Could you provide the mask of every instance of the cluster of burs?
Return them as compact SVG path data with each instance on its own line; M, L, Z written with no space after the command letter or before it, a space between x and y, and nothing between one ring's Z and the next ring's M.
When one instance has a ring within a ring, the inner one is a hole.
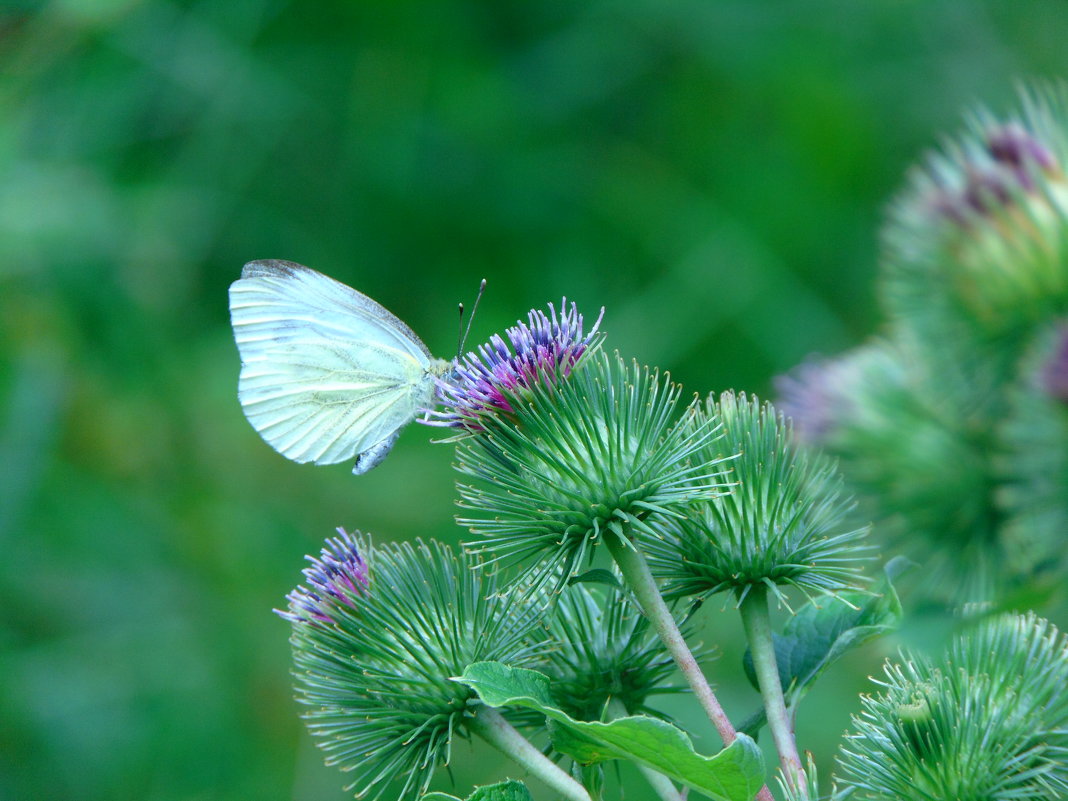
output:
M887 318L881 337L836 358L808 363L780 381L783 408L793 419L799 435L839 458L845 475L882 530L907 538L908 554L934 572L927 581L952 601L990 601L1021 587L1046 586L1061 579L1068 538L1068 195L1068 137L1063 99L1029 94L1013 117L976 113L967 132L915 170L907 188L891 206L883 244L879 297Z
M363 473L384 459L402 427L414 419L438 427L455 446L461 524L473 537L459 548L435 542L384 543L342 529L307 566L282 615L291 623L297 690L307 724L330 762L349 772L358 798L453 799L428 787L451 764L458 739L480 738L516 762L515 771L467 796L480 801L521 801L536 796L592 801L615 796L614 765L631 762L660 801L682 801L689 793L721 801L845 799L972 801L1064 798L1068 791L1068 643L1053 625L1027 610L1053 604L1064 581L1068 509L1068 100L1058 90L1025 91L1010 114L975 113L964 132L917 168L890 210L883 246L879 292L886 319L874 340L834 359L810 360L779 380L776 404L727 391L692 401L663 374L610 352L596 323L588 330L574 305L549 306L454 362L435 360L408 327L370 299L309 269L285 262L254 262L231 290L231 309L242 360L240 399L250 422L276 450L297 461L355 461ZM863 698L827 780L794 740L794 723L809 687L848 649L894 629L902 619L901 586L910 606L953 610L959 631L941 654L899 653ZM737 612L749 646L741 666L715 664L691 640L708 609ZM655 708L654 695L689 691L724 743L715 755L700 754L686 731ZM712 689L717 671L744 672L763 700L749 720L730 722ZM759 736L778 757L779 771L767 774ZM786 610L785 623L774 631L769 605Z
M1048 605L1064 582L1068 540L1068 113L1063 90L1022 92L1017 110L1009 114L974 113L965 131L913 170L906 188L890 207L881 253L879 297L886 319L879 337L836 358L810 361L779 381L781 404L802 439L838 458L844 477L887 547L916 561L914 603L949 606L961 614L963 634L938 661L905 654L902 664L888 667L879 694L867 698L843 749L842 768L861 797L939 799L1065 798L1066 650L1054 627L1031 616L1001 615L1006 612Z

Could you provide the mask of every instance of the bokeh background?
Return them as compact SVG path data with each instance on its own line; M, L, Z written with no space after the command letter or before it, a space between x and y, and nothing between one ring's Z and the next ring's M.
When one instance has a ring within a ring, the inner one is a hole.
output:
M910 166L977 101L1005 108L1019 80L1068 76L1068 5L1062 0L904 0L519 2L50 0L8 3L0 11L0 800L201 801L344 799L344 776L322 765L291 700L287 625L270 612L299 579L304 557L340 524L385 538L457 538L450 446L430 444L433 431L412 425L386 464L366 476L289 463L261 442L242 417L235 395L238 360L227 323L226 288L249 258L300 260L361 289L407 320L439 356L456 352L456 302L471 299L482 276L490 283L472 334L477 341L563 294L591 316L603 305L609 347L670 370L688 389L770 392L772 378L814 352L839 353L880 328L873 290L882 209ZM938 644L938 627L917 625L840 663L806 703L800 741L827 766L868 674L902 641ZM758 696L737 683L739 623L715 607L704 611L705 637L724 654L712 670L736 716L755 708ZM495 756L458 749L455 790L488 778ZM685 702L666 706L701 729ZM626 798L644 799L640 785L627 780Z

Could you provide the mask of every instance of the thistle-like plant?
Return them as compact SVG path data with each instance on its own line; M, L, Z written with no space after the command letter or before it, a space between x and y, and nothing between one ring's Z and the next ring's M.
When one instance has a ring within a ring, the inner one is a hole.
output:
M767 600L769 591L785 601L781 587L794 587L809 595L833 593L858 587L863 581L857 564L870 558L863 540L867 528L850 527L845 520L853 502L844 494L833 462L818 452L807 450L791 438L788 423L770 404L725 391L716 402L709 396L702 414L721 423L723 436L705 445L702 458L713 461L730 459L731 492L698 505L687 519L666 526L659 537L650 544L653 572L667 579L664 591L668 597L707 596L730 590L737 597L769 723L782 764L784 784L795 794L810 784L800 762L778 670Z
M473 483L460 483L461 505L473 514L459 521L483 539L468 546L477 553L492 553L492 560L531 560L534 586L555 578L558 587L593 555L594 546L604 543L628 585L727 746L738 736L702 673L659 590L641 548L641 541L657 538L667 522L685 517L698 502L710 500L721 492L722 457L702 448L719 435L715 418L695 416L697 403L680 410L681 389L656 371L597 350L571 355L584 346L580 317L572 310L577 325L549 327L532 311L530 327L520 324L508 332L514 353L499 338L478 351L457 374L454 386L446 391L447 405L443 418L462 431L457 448L457 469Z
M1068 790L1068 712L1068 641L1051 624L1032 615L995 618L956 640L939 663L921 656L904 654L902 664L888 664L878 695L862 697L863 712L854 718L854 731L847 735L840 759L842 773L859 798L882 801L910 798L919 801L1017 799L1036 801L1061 799Z
M863 576L869 517L886 542L921 558L925 587L949 588L942 600L982 599L961 617L971 626L938 660L911 652L887 667L877 694L865 697L841 753L833 799L995 801L1063 798L1068 786L1068 640L1035 615L1002 615L974 626L975 616L1003 591L1039 577L1052 589L1063 569L1068 502L1068 102L1052 93L1025 95L1020 113L1001 118L979 113L968 131L916 173L890 214L881 289L890 320L878 338L836 359L808 362L779 383L784 398L777 406L731 391L688 404L667 375L601 350L600 316L588 332L574 303L537 311L439 374L412 369L400 385L434 390L442 406L421 416L456 442L462 524L478 537L461 554L434 542L374 547L368 539L341 531L304 572L305 582L288 596L298 693L310 729L332 762L353 773L357 796L423 796L437 767L448 764L455 737L481 736L570 801L601 801L608 763L624 759L639 767L660 801L682 801L688 791L719 801L773 801L753 734L766 724L779 757L778 796L786 801L817 801L822 795L811 755L803 762L793 731L800 701L824 670L848 649L894 628L904 613L893 583L904 559L892 559L875 585ZM742 664L764 702L739 733L730 723L689 643L698 602L720 592L732 600L750 645ZM723 739L724 748L710 757L650 705L655 694L690 690ZM471 801L530 801L527 788L512 780L476 789ZM769 596L786 605L790 615L779 633L772 627ZM616 565L612 572L589 564L603 549ZM694 601L683 624L669 602ZM688 687L671 684L677 666ZM433 792L424 801L459 801ZM409 364L388 353L382 364ZM519 562L515 578L501 568Z
M538 668L552 680L553 696L560 709L576 719L586 721L609 721L635 715L665 716L649 704L650 696L685 693L687 688L671 684L676 665L661 643L650 621L615 582L600 584L576 583L561 590L551 609L544 661ZM669 779L645 764L637 767L665 801L676 801L677 794ZM600 787L604 781L603 766L591 763L582 769L589 787ZM680 628L685 638L693 636L693 627L683 624ZM709 657L708 652L698 652L697 658Z
M843 489L833 461L819 452L801 447L790 435L790 423L769 403L726 391L716 401L710 396L699 414L703 419L718 420L722 436L703 445L702 460L726 463L731 490L696 506L687 518L672 521L648 544L654 574L665 579L664 592L668 598L703 597L730 590L743 600L755 587L781 595L781 588L795 587L808 594L821 594L856 588L863 580L858 563L870 558L864 539L866 527L849 526L848 515L854 505Z
M553 607L549 625L549 639L542 670L554 680L555 696L563 709L583 720L609 719L623 714L656 713L646 702L651 695L682 692L682 688L669 684L676 667L660 643L649 621L618 587L594 587L579 583L564 589ZM692 627L682 626L683 636L692 635Z
M475 570L477 563L441 544L420 542L372 546L368 539L339 530L339 536L328 540L321 554L304 570L305 582L288 595L288 610L279 613L291 622L298 699L308 707L303 717L328 760L356 776L350 786L361 797L379 798L396 782L392 792L402 799L414 799L425 791L436 768L448 764L454 739L476 732L496 742L492 726L507 729L501 720L486 721L473 706L474 692L452 680L474 661L493 660L519 665L533 663L541 650L538 624L545 610L539 595L521 597L500 591L494 574Z
M471 482L459 484L461 504L470 513L459 521L484 539L468 546L497 560L532 559L542 576L569 577L592 556L592 548L608 534L627 540L632 534L654 536L659 523L682 516L695 501L714 497L720 490L719 461L702 457L701 446L717 435L714 420L695 426L680 424L680 388L655 371L599 351L584 355L565 373L553 358L542 361L539 354L566 351L566 347L541 348L533 336L513 337L516 354L482 349L487 362L482 370L468 369L471 379L452 390L450 414L462 421L463 430L477 432L457 442L457 469ZM528 376L521 382L513 381L515 375Z
M927 584L944 601L989 600L1051 569L1064 541L1063 527L1068 511L1057 466L1063 461L1064 434L1036 381L1036 355L1068 308L1068 94L1059 89L1023 93L1018 110L1000 117L984 110L972 116L967 128L917 169L892 207L884 238L880 295L889 320L880 339L839 358L803 368L780 383L783 410L795 417L799 434L840 458L846 481L891 544L931 567L935 574Z
M973 434L973 415L965 414L953 397L919 367L926 354L913 344L881 338L833 359L808 362L778 381L779 406L794 423L796 438L837 457L847 488L859 498L860 519L877 520L876 529L893 550L903 549L914 559L926 564L935 586L944 586L963 597L982 596L989 588L1004 556L998 541L998 515L991 509L994 499L990 491L992 479L989 444ZM953 379L948 372L943 387Z
M893 205L886 233L883 299L892 317L946 335L959 320L987 336L1016 332L1065 308L1068 297L1068 279L1063 264L1068 244L1068 184L1064 170L1068 160L1068 106L1063 89L1023 92L1019 111L1001 118L983 109L972 116L966 131L949 142L941 153L931 154L923 168L913 171L909 185Z

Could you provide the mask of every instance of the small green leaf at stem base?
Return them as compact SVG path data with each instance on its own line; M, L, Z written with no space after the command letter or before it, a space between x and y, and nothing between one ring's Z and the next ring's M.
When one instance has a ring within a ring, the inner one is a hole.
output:
M906 559L897 556L884 567L885 579L873 595L857 593L839 593L851 606L829 597L808 603L786 622L782 635L773 635L777 664L789 707L793 710L825 669L849 650L897 628L902 617L902 607L892 583L909 565ZM766 721L761 709L745 721L739 729L753 736ZM745 672L754 687L758 687L751 654L748 650L742 660Z
M652 768L716 801L750 801L763 784L764 766L761 752L751 738L741 735L729 746L714 756L704 756L695 751L688 735L665 721L645 716L629 716L605 722L575 720L558 708L553 701L549 677L535 671L509 667L499 663L485 662L470 665L458 681L475 690L483 702L491 706L521 706L539 711L551 720L554 746L581 762L590 763L611 759L627 759Z

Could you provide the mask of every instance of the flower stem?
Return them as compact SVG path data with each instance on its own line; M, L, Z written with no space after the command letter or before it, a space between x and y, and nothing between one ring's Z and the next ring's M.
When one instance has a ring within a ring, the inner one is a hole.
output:
M630 542L611 534L606 534L604 541L645 616L651 620L661 640L673 658L699 702L720 735L725 746L736 740L736 732L681 634L670 610L664 600L643 554ZM762 801L774 801L766 785L756 796Z
M661 801L684 801L684 797L669 778L649 767L636 762L638 768ZM616 697L610 700L607 708L608 716L614 720L630 714L623 702Z
M778 669L771 628L766 586L753 584L742 601L739 608L749 645L769 725L780 759L781 768L786 781L790 787L800 787L804 775L801 764L791 721L785 702Z
M476 715L470 722L470 729L522 766L532 775L570 801L591 801L591 797L585 788L554 763L513 727L504 718L496 709L484 706L479 708Z

